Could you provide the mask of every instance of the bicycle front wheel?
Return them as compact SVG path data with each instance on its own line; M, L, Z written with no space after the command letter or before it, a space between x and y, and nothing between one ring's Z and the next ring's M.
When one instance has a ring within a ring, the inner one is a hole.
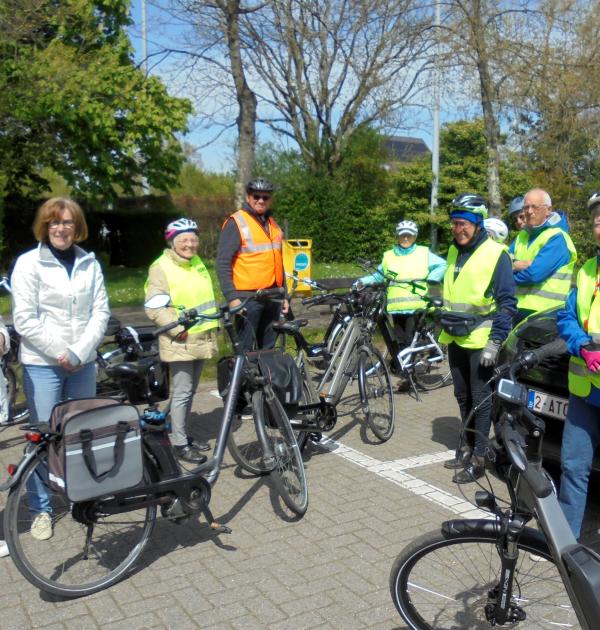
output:
M361 351L359 362L359 387L362 406L369 426L378 439L384 441L389 440L393 433L395 415L392 384L389 370L381 352L373 347L364 347Z
M497 546L498 538L486 528L475 526L471 532L455 532L438 531L427 533L415 540L397 557L390 575L391 596L400 615L412 630L490 628L492 624L486 615L493 614L501 578L501 560ZM519 553L514 576L511 607L516 619L520 617L523 628L580 628L577 617L566 592L561 578L546 545L530 535L525 530L518 545ZM507 622L512 628L516 624Z
M150 537L156 518L156 506L148 506L136 510L115 514L103 513L98 503L94 501L71 503L65 494L54 491L47 484L47 452L42 450L27 466L17 484L10 491L4 512L4 530L11 557L18 569L27 580L45 592L64 597L80 597L105 589L124 577L138 559ZM49 512L52 523L51 539L42 540L34 538L30 530L38 510Z
M253 395L253 412L263 420L274 458L274 466L270 472L282 500L292 512L299 516L305 515L308 505L308 491L307 484L302 456L287 414L279 400L275 396L268 402L263 392L258 392Z
M269 474L270 469L265 466L263 448L257 436L253 413L249 409L245 409L243 414L237 414L234 418L227 442L228 449L233 459L242 469L251 474L257 476Z

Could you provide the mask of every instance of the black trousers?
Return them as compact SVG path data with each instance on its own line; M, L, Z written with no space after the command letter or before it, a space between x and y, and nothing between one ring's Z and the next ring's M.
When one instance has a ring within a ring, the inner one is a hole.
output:
M479 406L464 433L466 445L478 456L483 456L486 450L491 423L492 400L490 395L492 391L491 385L485 385L493 373L494 367L483 367L479 364L482 349L470 349L464 348L453 342L448 345L448 358L453 379L454 393L459 406L463 427L474 406Z
M269 349L274 347L276 338L276 334L272 327L273 322L278 320L281 308L281 303L273 300L257 300L253 298L246 303L245 310L245 315L239 315L236 319L236 330L244 351L256 349Z
M399 343L402 348L409 346L412 342L415 330L415 317L413 313L405 314L395 313L397 314L392 314L392 320L396 337Z

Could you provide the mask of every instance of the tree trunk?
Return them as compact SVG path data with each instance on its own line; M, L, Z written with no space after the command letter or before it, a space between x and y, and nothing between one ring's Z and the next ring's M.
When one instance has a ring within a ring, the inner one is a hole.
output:
M238 164L235 188L235 195L237 207L241 206L244 199L245 185L251 178L254 165L256 137L255 129L257 110L257 98L247 83L242 60L239 28L240 0L229 0L225 12L226 19L227 41L232 76L234 81L239 111L237 118L238 136Z

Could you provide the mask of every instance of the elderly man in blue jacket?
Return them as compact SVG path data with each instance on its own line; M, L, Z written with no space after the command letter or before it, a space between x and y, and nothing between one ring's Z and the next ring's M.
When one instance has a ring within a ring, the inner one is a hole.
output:
M531 314L562 305L570 289L572 277L577 256L575 248L569 234L565 216L553 211L551 198L546 191L538 188L529 191L525 196L523 206L526 224L511 244L509 250L514 259L513 266L514 279L517 286L518 311L515 324Z

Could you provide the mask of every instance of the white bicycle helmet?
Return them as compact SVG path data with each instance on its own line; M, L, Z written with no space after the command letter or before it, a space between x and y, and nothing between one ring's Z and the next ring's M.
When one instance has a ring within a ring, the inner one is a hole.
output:
M587 202L587 209L591 212L599 203L600 205L600 192L594 192L589 198Z
M500 219L496 217L490 217L485 219L483 223L486 230L490 238L492 238L495 242L500 243L504 243L508 235L508 228L506 224Z
M396 235L398 236L402 234L409 234L416 237L418 233L418 228L417 224L413 221L409 220L405 220L399 222L396 227Z
M196 222L190 219L184 217L171 222L165 230L165 239L169 241L179 234L187 232L195 232L198 236L199 232L198 227Z

